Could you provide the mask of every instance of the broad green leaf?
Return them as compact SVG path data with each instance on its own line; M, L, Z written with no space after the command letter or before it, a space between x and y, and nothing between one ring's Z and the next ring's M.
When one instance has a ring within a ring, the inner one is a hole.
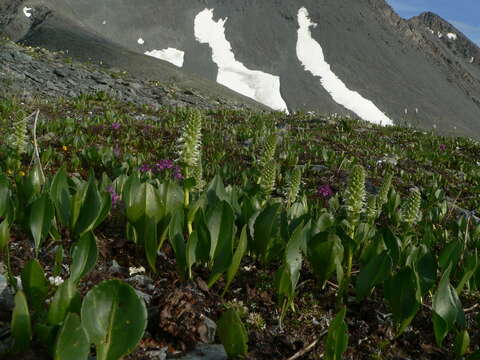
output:
M267 256L267 252L273 241L278 231L278 227L279 221L278 217L281 207L281 203L274 203L269 205L255 218L254 229L252 236L252 241L250 245L251 250L255 253L262 259L265 260Z
M197 251L196 252L196 257L197 261L205 263L209 261L210 253L210 233L206 222L204 213L202 209L199 209L196 214L194 225L194 228L197 233L198 243L196 247Z
M25 295L22 291L18 291L15 296L14 300L15 304L12 315L11 328L12 336L14 340L13 351L14 353L23 351L27 349L30 345L32 334L30 315L27 302Z
M214 232L210 231L212 242L212 248L213 246L215 233L217 236L216 248L213 257L213 266L208 285L211 286L220 277L223 272L227 271L231 264L233 253L234 222L234 215L232 207L225 200L220 203L217 203L217 207L219 207L221 216L210 229L215 228Z
M207 197L209 205L214 205L216 202L221 201L227 201L228 203L229 198L228 194L226 192L224 184L222 179L220 175L216 175L212 180L206 189Z
M392 261L387 251L383 251L382 253L375 256L370 261L366 266L362 268L359 275L356 280L356 292L357 300L360 301L364 299L371 291L376 285L380 284L386 280L392 270Z
M345 352L348 346L348 333L347 326L344 320L346 313L346 307L342 307L342 308L331 323L329 327L327 338L325 342L325 360L341 360L344 352Z
M335 218L329 213L325 212L320 215L320 216L314 224L312 228L312 235L315 235L322 232L326 232L329 228L333 227L335 223Z
M143 232L143 242L148 263L153 271L156 272L156 264L158 243L157 226L156 219L146 216L143 223L144 227Z
M336 234L322 232L314 236L308 243L308 247L307 251L308 259L312 267L314 273L318 279L321 287L323 287L325 283L331 276L336 269L337 265L342 263L343 260L344 250L341 240Z
M418 286L414 271L409 267L404 267L393 277L386 281L384 289L384 294L389 304L392 311L394 320L398 325L398 334L401 334L410 323L419 309L420 305Z
M470 338L469 334L467 330L463 330L458 333L455 340L454 351L457 358L459 359L464 355L466 354L470 345Z
M19 188L20 194L22 198L26 200L26 204L30 204L34 197L41 192L43 184L44 184L45 180L42 173L40 165L36 162L32 169L26 177L24 177Z
M66 318L59 332L55 347L54 360L83 360L87 359L90 351L90 344L87 332L82 325L79 316L74 313L69 313Z
M29 223L29 227L31 232L34 239L36 253L38 254L42 241L46 238L50 229L54 215L54 210L52 205L49 199L48 194L45 193L32 203L30 210Z
M435 336L438 346L440 346L448 333L456 323L457 324L462 327L465 325L465 317L463 309L455 289L450 283L450 273L453 265L450 265L442 276L436 292L433 297L432 304L432 308L434 316L432 318Z
M6 248L8 244L10 237L10 227L8 222L5 218L0 225L0 252L2 252L4 248Z
M463 268L462 267L463 274L456 288L457 295L461 296L460 295L464 288L475 274L479 268L478 252L476 248L474 253L466 258Z
M70 312L72 308L76 301L78 301L79 295L73 280L67 279L58 287L56 292L52 300L48 313L47 317L49 325L56 325L61 324L64 320L68 312Z
M463 245L462 241L458 240L449 243L445 247L440 254L438 263L440 268L443 270L447 269L450 264L456 265L461 257L463 249Z
M58 219L62 225L68 227L71 223L72 197L70 193L67 178L67 172L63 166L60 170L58 170L53 179L50 188L50 196L55 207Z
M247 249L248 242L247 235L247 225L244 225L240 237L238 244L233 256L231 264L227 272L225 288L223 294L225 294L229 287L238 270L240 266L241 261Z
M160 193L154 186L148 183L144 183L145 198L145 215L153 219L157 224L164 215L164 205L161 200Z
M71 273L70 278L73 282L78 283L82 277L83 277L94 268L98 257L98 250L96 242L96 238L92 232L86 232L74 246L72 253L72 264L70 268Z
M164 215L170 215L176 212L176 211L184 206L183 200L184 194L182 187L175 183L164 183L158 185L158 191L163 205L164 203L164 211L165 211Z
M95 178L91 177L90 178L87 185L85 196L81 205L77 221L76 220L75 230L76 234L80 237L84 234L94 229L95 224L102 213L104 209L104 202L100 194L94 179Z
M170 222L169 227L169 241L174 251L176 259L177 264L177 268L181 276L185 277L186 270L187 266L186 253L186 245L185 240L183 235L184 223L184 215L183 208L178 208L173 215Z
M40 309L48 293L48 289L49 285L42 268L40 264L36 259L32 259L25 265L21 273L22 285L27 299L30 304L32 309L36 310Z
M87 294L84 299L81 310L81 316L82 324L88 334L90 341L96 345L97 355L97 360L117 360L133 351L143 336L147 323L147 312L145 304L137 295L131 286L118 280L107 280L92 288Z
M248 339L246 330L239 316L235 310L231 308L222 315L217 324L217 329L218 335L222 343L229 358L242 357L246 356L248 349L248 344L247 346Z
M292 235L290 240L287 245L285 251L285 262L287 266L289 272L292 291L294 291L298 282L300 276L300 272L302 265L302 248L304 244L305 240L303 231L305 227L301 223L297 228Z
M418 276L421 294L423 296L435 285L437 276L437 266L436 262L435 257L428 249L424 244L420 248L419 257L414 265L416 273Z
M196 256L197 252L198 240L198 236L196 230L194 230L190 235L187 241L186 254L186 258L188 274L190 279L192 278L192 272L191 267L195 264L197 260Z
M7 179L2 175L0 175L0 217L5 216L6 213L8 209L11 193L10 187Z

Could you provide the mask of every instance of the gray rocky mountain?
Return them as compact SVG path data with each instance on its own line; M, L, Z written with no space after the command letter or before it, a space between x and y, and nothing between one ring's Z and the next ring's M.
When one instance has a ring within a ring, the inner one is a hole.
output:
M0 6L0 30L16 41L31 45L66 51L72 57L126 70L133 75L144 79L168 81L212 95L226 97L258 107L261 105L214 83L220 82L261 102L294 111L299 110L356 115L367 120L373 112L362 113L358 103L375 109L396 124L409 122L424 128L436 127L441 132L480 137L480 49L451 24L429 12L408 20L400 18L384 0L266 0L259 2L248 0L102 0L4 0ZM319 73L307 63L315 56L329 70L320 82ZM276 98L265 99L265 89L271 89ZM310 47L301 55L301 37ZM144 56L146 52L159 58Z

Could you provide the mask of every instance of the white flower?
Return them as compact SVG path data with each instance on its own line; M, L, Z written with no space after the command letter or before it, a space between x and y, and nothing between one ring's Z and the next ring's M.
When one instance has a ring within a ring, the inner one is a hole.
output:
M146 271L144 267L142 266L141 266L137 268L135 267L129 267L129 272L130 276L140 273L144 273Z
M64 281L60 276L55 276L57 277L50 276L48 279L51 285L57 286L61 285Z

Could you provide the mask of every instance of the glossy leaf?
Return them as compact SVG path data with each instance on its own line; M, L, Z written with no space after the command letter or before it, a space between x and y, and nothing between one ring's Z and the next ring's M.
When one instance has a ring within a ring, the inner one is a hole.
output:
M143 245L144 243L146 257L151 269L156 273L156 267L157 251L158 243L157 226L156 219L146 216L143 225L144 229L143 230Z
M274 203L269 205L256 217L253 229L252 240L250 247L261 259L266 260L267 252L272 243L275 236L278 230L278 215L282 205L278 203Z
M89 336L91 342L96 345L97 353L97 360L117 360L133 351L142 337L146 327L147 321L147 311L144 302L137 295L131 286L118 280L107 280L92 288L87 294L84 299L81 310L81 315L82 323Z
M80 317L74 313L67 314L67 316L59 332L55 347L54 360L83 360L87 359L90 351L90 342L86 331L81 323Z
M465 316L462 306L455 289L450 283L450 274L452 266L450 265L443 275L436 292L433 297L432 304L433 315L432 319L434 327L435 338L439 347L448 333L456 323L457 324L462 327L465 325Z
M234 278L240 266L241 261L247 249L248 242L247 237L247 225L245 225L242 230L238 244L233 256L231 264L227 271L226 282L225 288L223 293L225 294Z
M14 340L13 351L14 353L23 351L27 349L30 345L32 334L30 315L28 307L27 300L23 291L18 291L15 296L14 300L15 304L12 315L11 328L12 336Z
M104 206L105 206L104 201L96 185L93 177L91 177L88 182L86 190L85 196L81 205L79 213L78 218L75 225L75 230L76 234L80 237L84 234L94 229L94 228L97 223L97 221L105 211Z
M394 320L398 325L398 334L401 334L410 323L419 309L420 305L418 284L413 270L409 267L405 267L385 283L384 293L392 311Z
M70 312L79 298L79 294L76 288L74 281L69 279L59 285L50 305L47 317L49 325L56 325L61 324L64 320L68 312Z
M218 335L222 343L229 358L242 357L246 356L248 349L248 344L247 346L248 339L246 330L239 316L235 310L231 308L222 315L217 324L217 329Z
M67 178L67 172L63 166L60 170L58 170L53 179L50 188L50 196L55 207L58 219L62 225L68 227L71 223L72 197L70 193Z
M383 252L374 256L366 266L362 267L359 275L356 280L356 292L357 300L360 301L364 299L371 291L375 286L384 282L388 277L392 269L392 261L387 251L383 251Z
M44 194L33 202L30 209L29 226L32 235L34 239L36 253L38 253L42 242L47 236L51 226L54 215L54 210L52 205L49 199L48 194Z
M458 333L455 340L454 349L455 354L457 358L461 358L462 356L466 354L470 345L470 338L469 334L467 330L463 330Z
M22 284L25 294L30 305L32 309L36 310L40 309L48 293L49 284L46 278L43 270L40 264L36 259L32 259L25 265L22 271L21 276Z
M215 228L214 232L210 231L212 242L212 248L214 243L214 236L217 236L217 243L213 259L213 266L208 285L210 286L228 269L231 264L233 253L234 220L234 214L232 208L227 201L223 201L216 206L220 208L221 219L217 220L209 229Z
M0 251L1 253L4 248L6 248L10 239L10 226L6 218L1 222L0 227Z
M325 283L331 276L334 272L339 264L341 264L343 260L344 250L341 240L336 234L322 232L315 235L308 243L308 248L307 252L309 261L321 287L323 287Z
M78 283L82 277L83 277L94 268L98 257L98 250L96 242L96 238L92 232L86 232L74 246L72 253L72 264L70 268L71 275L70 276L73 282Z
M348 337L347 326L344 320L346 313L346 307L343 307L336 316L330 324L327 336L325 343L325 360L341 360L344 352L345 352L348 346Z

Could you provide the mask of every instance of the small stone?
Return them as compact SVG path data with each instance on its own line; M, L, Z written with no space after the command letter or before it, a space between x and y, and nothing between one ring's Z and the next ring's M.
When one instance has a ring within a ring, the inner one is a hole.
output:
M198 331L200 338L203 343L210 344L214 342L217 326L215 322L206 316L202 316L203 323L199 326Z

